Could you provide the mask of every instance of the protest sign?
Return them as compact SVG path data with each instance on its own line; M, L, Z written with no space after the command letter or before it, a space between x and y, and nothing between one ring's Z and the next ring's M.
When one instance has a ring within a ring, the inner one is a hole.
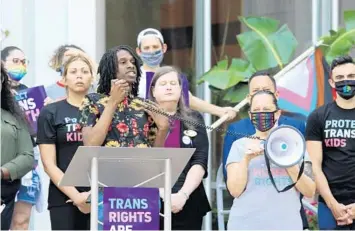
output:
M159 189L155 188L117 188L105 187L104 190L104 230L159 230Z
M40 111L44 105L44 101L47 96L45 90L44 86L39 86L31 88L30 88L19 91L15 94L15 99L18 103L19 105L25 113L30 124L32 128L35 133L37 132L37 120L40 113Z

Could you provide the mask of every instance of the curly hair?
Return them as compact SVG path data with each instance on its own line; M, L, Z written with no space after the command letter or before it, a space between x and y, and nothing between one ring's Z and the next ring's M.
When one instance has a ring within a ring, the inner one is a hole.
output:
M62 45L56 49L53 56L52 57L49 62L49 66L54 70L57 72L61 72L61 68L63 64L63 60L65 52L70 48L74 48L80 50L84 52L85 51L81 48L75 45L69 44L65 45Z
M7 73L2 62L0 62L1 70L1 83L2 81L1 90L1 109L5 110L9 112L16 118L19 123L21 123L25 124L28 129L28 131L32 133L33 132L23 112L18 104L15 100L15 98L12 92L11 91L10 81Z
M98 73L100 77L97 90L98 93L109 95L111 88L111 80L116 79L116 73L118 73L118 65L117 52L121 50L125 50L129 52L133 57L135 61L135 64L137 72L137 77L135 82L132 87L132 95L136 97L138 94L138 88L141 75L140 66L141 66L141 62L139 58L131 47L125 45L121 45L112 48L107 51L103 56L100 61L98 69Z

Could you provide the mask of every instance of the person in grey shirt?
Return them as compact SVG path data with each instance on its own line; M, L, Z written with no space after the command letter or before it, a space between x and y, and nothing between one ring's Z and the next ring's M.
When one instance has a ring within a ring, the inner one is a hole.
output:
M263 147L261 141L257 139L241 138L233 143L226 163L227 175L227 186L232 196L235 198L230 212L227 230L302 230L303 228L300 212L301 203L299 199L301 193L307 197L312 197L315 192L315 184L312 179L303 173L295 186L289 190L279 193L272 184L267 170ZM262 139L266 139L270 131L277 126L277 121L281 113L277 105L277 100L272 92L264 91L259 91L252 96L250 103L250 118L256 129L255 135ZM274 178L276 187L280 190L292 184L296 181L300 169L298 165L293 166L285 169L277 166L271 163L270 165L272 174Z

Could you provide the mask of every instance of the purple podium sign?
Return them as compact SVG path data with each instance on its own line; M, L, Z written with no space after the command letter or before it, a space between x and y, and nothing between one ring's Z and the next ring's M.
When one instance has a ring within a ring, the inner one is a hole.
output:
M36 86L38 87L29 88L24 90L18 91L16 95L15 94L15 99L18 103L19 105L25 113L30 124L34 132L37 133L37 120L40 113L40 111L44 105L44 101L47 96L45 90L44 86Z
M159 188L119 188L105 187L103 200L104 206L104 230L159 230L159 197Z

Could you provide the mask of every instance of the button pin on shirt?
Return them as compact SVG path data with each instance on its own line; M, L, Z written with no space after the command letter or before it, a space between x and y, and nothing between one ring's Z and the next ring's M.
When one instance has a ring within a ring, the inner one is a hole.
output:
M183 136L182 139L183 143L187 145L191 143L191 141L190 137L186 136Z

